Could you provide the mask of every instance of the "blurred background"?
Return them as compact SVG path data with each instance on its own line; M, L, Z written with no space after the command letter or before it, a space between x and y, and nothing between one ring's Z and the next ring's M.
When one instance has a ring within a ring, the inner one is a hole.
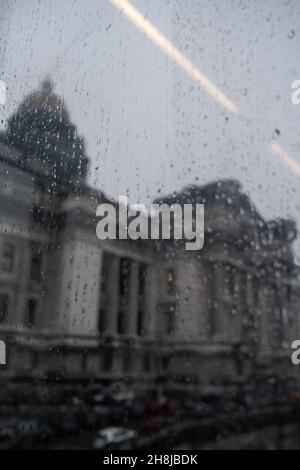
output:
M300 3L292 0L273 1L139 0L43 1L0 0L0 79L6 90L0 106L0 339L6 343L6 364L0 366L0 445L4 448L158 448L163 445L172 448L300 448L298 426L299 370L291 361L293 341L299 338L299 211L300 141L298 135L300 104L295 104L293 83L300 78L298 55L300 44ZM205 243L200 252L187 252L182 241L98 240L96 236L96 207L102 203L114 203L125 194L131 204L155 202L205 204Z

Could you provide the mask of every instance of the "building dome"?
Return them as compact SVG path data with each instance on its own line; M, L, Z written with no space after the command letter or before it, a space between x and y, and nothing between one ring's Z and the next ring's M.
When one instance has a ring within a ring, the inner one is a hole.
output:
M29 164L33 161L38 162L40 168L44 169L47 176L64 183L79 184L86 178L88 162L85 152L83 139L78 135L75 127L70 121L69 116L62 99L53 92L53 86L50 80L45 80L37 91L28 95L8 121L8 129L4 138L5 142L18 148L21 152L24 159L24 165Z

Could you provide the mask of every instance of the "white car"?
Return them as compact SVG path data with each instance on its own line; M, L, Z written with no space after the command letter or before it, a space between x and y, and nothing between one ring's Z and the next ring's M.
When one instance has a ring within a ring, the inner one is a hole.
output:
M109 427L101 430L97 432L97 437L94 441L93 446L97 449L102 449L107 446L114 445L128 445L132 445L133 441L137 436L137 432L136 431L120 427Z
M0 430L0 450L3 450L10 449L13 443L15 438L15 434L12 428L4 428Z

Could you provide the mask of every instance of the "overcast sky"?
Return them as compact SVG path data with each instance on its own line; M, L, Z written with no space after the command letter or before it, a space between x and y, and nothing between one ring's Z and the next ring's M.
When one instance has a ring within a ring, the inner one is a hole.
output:
M37 88L46 76L50 76L54 83L56 92L63 96L72 119L85 139L88 155L91 161L89 181L112 197L127 194L132 202L148 202L160 193L167 193L191 183L203 184L219 178L235 178L239 180L265 218L294 217L300 228L300 194L299 175L270 151L272 142L278 142L300 165L300 107L291 103L291 82L300 78L300 0L280 0L215 1L207 0L134 0L130 2L238 107L238 113L232 113L219 104L189 75L181 69L108 0L52 0L0 0L0 77L6 81L8 90L6 104L0 108L3 129L7 119L27 93ZM300 243L296 249L300 258Z

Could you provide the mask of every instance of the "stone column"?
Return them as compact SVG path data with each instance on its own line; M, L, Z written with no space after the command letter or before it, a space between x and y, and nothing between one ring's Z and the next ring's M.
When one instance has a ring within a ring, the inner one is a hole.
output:
M129 296L127 309L126 316L126 321L125 330L127 335L132 336L137 336L137 321L138 305L139 283L138 275L139 263L133 260L130 267L129 286Z
M86 241L74 240L67 240L67 236L64 241L61 256L61 276L57 279L60 296L57 311L59 312L57 324L61 331L70 335L76 335L93 336L97 333L98 327L99 293L99 277L101 261L100 251L98 247ZM82 234L78 232L78 238Z
M153 336L155 327L155 316L156 296L155 273L154 266L150 264L147 267L147 271L145 283L144 309L144 336Z
M209 304L210 289L209 278L209 268L207 264L201 263L197 265L197 270L196 281L194 287L196 292L198 307L196 310L199 316L198 321L199 335L199 339L203 340L207 340L209 337L209 320L208 316Z
M260 350L260 354L264 354L268 353L269 348L270 344L269 333L269 322L268 301L267 296L266 287L259 288L258 297L259 301L258 302L259 306L258 311L260 320L259 325Z
M175 330L175 334L180 340L197 341L205 338L206 334L205 321L205 298L206 294L205 289L206 285L204 282L204 269L197 260L189 257L179 261L178 272L179 293L178 300L178 309Z
M293 340L299 338L299 330L298 311L297 307L293 293L293 288L291 285L286 287L286 289L290 289L290 293L288 296L288 291L286 291L286 295L285 304L287 314L286 315L286 320L287 324L285 328L286 328L286 340L289 345L291 344Z
M13 325L17 327L17 329L21 329L25 328L25 315L27 306L29 291L30 276L31 262L31 252L30 241L25 239L20 239L20 242L18 246L18 272L17 274L19 281L17 284L17 298L16 303L15 316L12 321Z
M232 310L230 313L230 324L231 340L235 342L240 342L241 340L242 323L244 306L242 304L241 291L242 293L242 282L243 280L241 276L241 272L237 270L235 273L234 277L235 291L232 300L233 305L232 306ZM233 308L234 305L234 310Z
M223 268L222 264L216 263L214 266L214 284L215 282L214 291L214 296L215 300L214 304L215 318L215 331L214 338L218 340L223 340L225 335L225 320L224 303L223 299L224 295L224 277Z
M109 263L108 270L107 301L107 319L106 323L105 334L113 335L117 334L118 313L119 307L119 286L120 264L120 258L116 256L112 256L111 262Z

